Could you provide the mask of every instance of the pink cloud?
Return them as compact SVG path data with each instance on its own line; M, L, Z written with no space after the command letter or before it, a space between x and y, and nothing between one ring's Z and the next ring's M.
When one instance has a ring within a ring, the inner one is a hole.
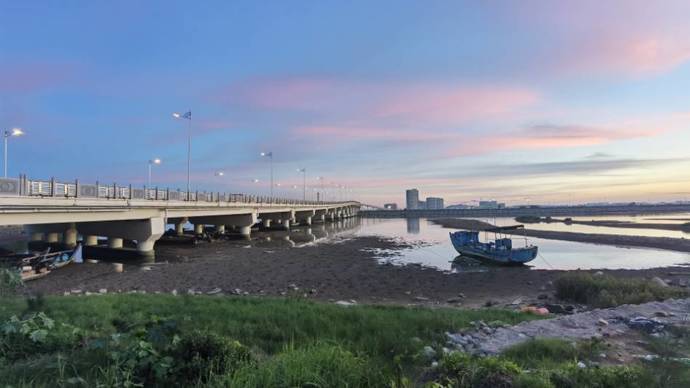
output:
M325 78L309 77L288 77L284 78L251 79L243 81L220 90L211 97L215 100L246 104L259 108L272 109L313 109L319 107L323 101L322 97L332 93L334 86L334 81Z
M538 102L538 94L532 90L507 87L462 86L448 87L427 85L403 88L396 94L381 103L375 110L375 115L387 118L399 118L408 120L449 123L462 123L474 120L492 118L512 112Z
M65 64L49 63L35 63L31 64L7 64L0 66L0 93L29 93L47 89L59 84L69 78L73 72L73 67Z

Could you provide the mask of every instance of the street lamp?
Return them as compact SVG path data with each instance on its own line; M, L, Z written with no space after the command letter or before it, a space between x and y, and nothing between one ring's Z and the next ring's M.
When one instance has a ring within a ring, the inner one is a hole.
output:
M297 172L301 172L303 175L303 200L306 200L306 168L301 168L297 169Z
M224 176L224 171L216 171L214 174L215 176L220 177Z
M188 120L188 138L187 159L187 200L189 200L190 186L190 170L191 148L191 124L192 114L191 109L183 114L178 113L176 112L171 115L176 119L184 119Z
M273 174L273 155L272 151L268 151L270 152L261 152L260 156L264 157L268 157L269 158L270 166L270 196L273 197L273 188L274 184L273 183L274 179Z
M4 131L4 177L7 178L7 173L8 167L7 169L8 161L8 137L13 136L17 137L23 135L24 133L21 128L12 128L14 129Z
M148 161L148 174L147 187L151 188L152 172L152 166L155 165L160 165L162 161L158 158L156 158Z
M321 185L320 183L321 192L317 192L317 201L322 200L323 200L324 192L324 177L320 176L316 178L316 179L320 181Z

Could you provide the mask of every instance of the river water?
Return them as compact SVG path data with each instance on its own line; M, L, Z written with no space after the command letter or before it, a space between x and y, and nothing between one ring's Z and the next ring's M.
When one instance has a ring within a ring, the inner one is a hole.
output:
M639 269L677 265L690 265L690 254L664 250L622 247L574 242L529 238L528 242L539 247L539 256L529 264L534 269ZM449 234L452 230L436 225L423 218L397 219L383 219L363 218L352 232L353 235L366 236L372 235L390 237L413 243L415 247L396 252L382 252L382 257L394 254L392 261L400 263L415 263L451 271L479 271L487 269L483 265L473 260L464 259L453 263L458 255L449 240ZM580 225L553 224L530 224L529 228L534 229L557 230L586 233L601 233L672 237L690 236L681 232L650 229L620 228ZM690 218L690 215L632 217L619 216L605 217L584 217L580 220L618 220L636 222L667 222L652 219ZM508 225L517 223L511 218L500 218L493 220L481 219L499 225ZM514 236L514 246L524 246L524 238ZM482 232L480 239L486 239Z

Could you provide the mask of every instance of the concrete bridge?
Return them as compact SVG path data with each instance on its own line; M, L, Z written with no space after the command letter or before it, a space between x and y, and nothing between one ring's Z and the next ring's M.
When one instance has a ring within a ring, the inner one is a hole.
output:
M217 232L224 233L228 227L247 237L251 234L251 227L260 222L263 226L289 229L291 225L330 221L355 216L359 212L360 204L354 201L331 202L305 201L239 194L192 192L155 188L135 188L131 186L92 184L83 184L78 181L68 182L30 180L21 175L18 179L8 178L0 179L0 226L11 225L25 225L33 241L44 241L50 243L63 243L69 246L76 245L80 234L85 247L97 245L99 236L108 237L108 248L122 248L125 240L132 240L141 254L152 254L155 242L163 235L167 224L174 224L178 235L182 235L184 225L188 222L194 225L194 233L201 234L207 225L213 225Z

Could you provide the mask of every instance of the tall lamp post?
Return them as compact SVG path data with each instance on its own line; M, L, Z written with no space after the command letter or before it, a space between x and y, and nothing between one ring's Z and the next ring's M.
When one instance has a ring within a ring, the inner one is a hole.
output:
M317 191L317 201L323 201L324 199L324 177L320 176L316 178L316 179L320 181L320 191Z
M4 177L7 178L8 164L8 138L11 136L15 136L15 137L23 135L25 133L19 128L12 128L14 129L4 131Z
M297 169L297 172L301 172L303 175L303 201L306 201L306 168L301 168Z
M183 114L178 113L176 112L172 114L175 119L184 119L188 120L188 136L187 159L187 200L191 199L190 198L190 171L191 149L191 124L192 114L191 109Z
M273 169L273 155L272 151L268 151L270 152L261 152L260 156L264 157L268 157L269 158L270 168L270 196L273 197L273 188L274 184Z
M161 159L157 158L148 161L148 174L147 187L149 188L151 187L152 175L152 166L155 165L160 165L161 163Z

